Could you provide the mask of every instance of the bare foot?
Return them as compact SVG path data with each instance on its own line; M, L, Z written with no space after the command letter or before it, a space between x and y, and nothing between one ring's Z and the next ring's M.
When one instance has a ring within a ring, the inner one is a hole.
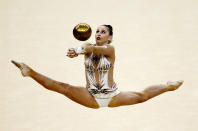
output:
M30 76L30 75L32 71L32 69L30 67L23 63L19 63L15 61L11 60L12 63L21 70L21 72L24 77L29 76Z
M167 83L167 87L169 91L173 91L179 88L183 83L183 81L181 80L179 81L168 81Z

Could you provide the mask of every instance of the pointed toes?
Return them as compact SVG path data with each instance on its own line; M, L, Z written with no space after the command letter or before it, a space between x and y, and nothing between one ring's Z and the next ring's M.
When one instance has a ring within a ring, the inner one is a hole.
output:
M12 63L19 68L22 66L17 62L13 60L11 60Z

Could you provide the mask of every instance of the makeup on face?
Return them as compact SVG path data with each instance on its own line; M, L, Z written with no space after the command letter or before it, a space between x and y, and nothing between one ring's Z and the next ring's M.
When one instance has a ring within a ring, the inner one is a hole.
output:
M108 41L109 35L108 29L104 26L99 26L96 32L95 37L97 42L104 42Z

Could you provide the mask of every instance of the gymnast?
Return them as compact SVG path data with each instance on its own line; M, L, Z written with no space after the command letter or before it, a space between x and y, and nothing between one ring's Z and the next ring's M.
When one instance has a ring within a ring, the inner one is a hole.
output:
M115 57L115 50L113 45L111 44L113 35L113 29L111 25L100 25L97 29L95 36L96 44L86 43L79 47L75 48L69 48L67 54L68 58L74 58L80 55L84 55L85 72L86 80L86 87L76 86L65 83L59 82L45 76L37 72L24 63L20 63L12 60L11 62L19 68L21 72L24 77L29 77L33 79L45 88L49 90L57 92L64 95L75 102L87 107L95 109L102 107L116 107L141 103L146 101L156 96L169 91L173 91L179 88L183 83L183 81L170 81L165 84L155 85L150 86L140 92L129 91L125 92L120 91L116 85L114 81L113 76Z

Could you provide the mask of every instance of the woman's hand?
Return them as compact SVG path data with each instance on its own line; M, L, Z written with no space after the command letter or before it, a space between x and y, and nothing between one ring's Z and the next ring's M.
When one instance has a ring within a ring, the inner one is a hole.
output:
M73 48L69 48L66 56L70 57L71 58L77 57L79 55L75 52L77 51Z

